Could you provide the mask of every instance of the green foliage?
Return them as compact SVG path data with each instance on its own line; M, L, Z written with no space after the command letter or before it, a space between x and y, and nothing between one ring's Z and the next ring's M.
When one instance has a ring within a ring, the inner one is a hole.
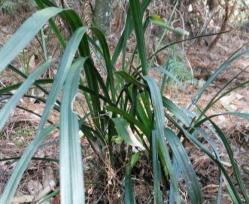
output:
M210 117L205 116L205 112L214 104L215 99L208 104L206 109L195 118L186 113L171 100L163 96L155 80L147 75L150 62L145 50L144 29L146 24L143 20L144 12L150 1L146 0L142 1L130 0L125 28L112 56L105 37L97 28L91 28L92 33L99 43L94 43L75 10L56 8L53 2L46 0L36 0L37 6L42 9L26 20L0 51L0 73L8 67L24 78L24 82L0 89L0 94L4 95L12 90L17 90L14 94L0 111L0 128L2 129L5 123L10 116L11 111L15 109L18 102L33 85L44 92L44 97L40 100L46 104L34 138L17 163L0 199L0 204L6 204L10 203L24 172L37 149L52 131L59 129L60 135L60 183L61 203L67 203L78 204L85 203L83 169L80 145L80 130L99 156L102 154L95 149L103 150L107 146L110 163L115 169L115 160L122 152L113 152L121 145L131 146L137 153L127 150L129 162L123 161L126 165L124 169L124 203L135 203L135 197L132 170L140 160L140 155L146 155L153 174L153 187L154 203L162 203L165 196L173 203L181 203L182 199L179 189L179 179L184 179L189 200L195 204L202 203L201 188L187 153L183 145L180 141L179 136L186 138L195 146L209 156L217 165L221 172L219 182L221 186L225 183L234 203L249 203L249 200L230 146L220 128L214 124ZM9 65L28 44L48 21L64 51L60 61L54 79L39 80L40 75L54 62L48 59L28 76ZM202 139L211 143L209 138L203 134L202 124L208 120L216 131L216 135L224 144L235 174L235 178L231 179L225 167L219 158L219 153L203 144L195 134L203 135ZM138 55L142 65L135 70L124 69L119 71L121 67L126 67L125 60L119 68L116 62L121 52L125 57L125 50L128 39L133 30L135 31ZM194 107L208 86L226 69L230 63L249 51L248 48L235 53L213 74L204 86L198 93L193 103ZM181 80L189 78L183 74L183 66L182 61L176 54L168 60L169 67L166 73L170 73ZM77 92L83 93L89 113L83 116L73 110L74 99ZM94 47L103 60L107 75L106 77L100 74L91 56L90 45ZM68 40L59 30L52 17L61 16L71 34ZM59 124L47 124L49 116L52 110L58 112L60 117ZM165 188L165 183L170 185L170 194L160 188ZM248 119L248 115L237 113L232 114ZM53 84L48 92L42 87ZM122 144L116 142L118 136L123 140ZM216 197L220 198L221 190Z
M167 68L166 69L174 75L176 76L178 80L183 81L190 80L191 78L189 77L191 77L190 73L186 70L185 65L181 58L180 59L177 55L176 57L174 57L170 59L169 59Z
M192 79L192 76L190 70L188 70L185 62L181 56L173 50L172 57L171 55L165 65L165 70L161 71L163 72L163 76L162 87L163 87L168 84L169 85L173 85L175 84L180 85L180 84L190 80ZM172 49L174 49L173 47Z

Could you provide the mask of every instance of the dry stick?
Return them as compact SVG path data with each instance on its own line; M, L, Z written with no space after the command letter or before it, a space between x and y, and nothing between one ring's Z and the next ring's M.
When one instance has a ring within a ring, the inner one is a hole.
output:
M189 38L183 40L175 41L171 43L167 44L158 50L150 56L149 57L148 59L150 59L154 56L158 54L160 52L168 47L172 46L173 45L178 44L183 42L192 40L200 38L207 37L211 36L224 34L229 32L232 30L228 30L226 31L215 33L208 34L202 35L200 35ZM140 66L136 68L142 67Z

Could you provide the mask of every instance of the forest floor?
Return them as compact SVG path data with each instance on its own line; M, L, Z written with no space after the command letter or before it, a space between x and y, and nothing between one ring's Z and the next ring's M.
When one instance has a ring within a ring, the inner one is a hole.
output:
M166 95L176 100L180 107L186 107L191 103L191 99L206 79L212 72L234 52L243 45L249 42L248 32L239 30L234 30L223 35L211 51L208 51L206 46L202 40L198 43L187 42L184 46L185 50L185 56L188 62L188 66L192 68L195 78L195 82L186 84L183 88L175 88L166 91ZM24 149L32 139L36 127L39 122L39 118L28 113L22 110L18 109L12 116L5 128L0 134L0 194L15 164L15 159L9 160L4 160L4 158L19 157ZM47 161L36 160L31 163L23 178L16 195L16 203L23 203L35 197L40 197L54 189L57 189L58 183L58 161L47 162ZM83 139L82 144L84 147L84 161L86 165L85 169L86 187L88 203L92 203L97 200L101 201L106 200L106 203L121 203L122 197L122 189L117 190L114 186L112 189L105 189L105 184L99 182L105 175L106 168L97 161L87 141ZM246 121L230 116L219 116L214 120L225 132L233 148L235 157L241 170L243 179L249 192L249 125ZM218 171L213 162L206 156L197 150L186 142L185 146L188 150L193 165L196 170L201 182L205 203L212 203L218 190ZM213 107L207 114L215 114L227 111L233 111L248 112L249 102L249 86L241 89L237 90L226 96ZM216 92L222 87L234 76L249 65L248 57L243 57L232 64L229 69L216 80L209 88L199 102L199 107L204 107ZM29 14L24 14L18 17L12 17L0 14L0 48L25 18ZM58 134L53 134L49 139L48 143L43 145L36 154L35 157L58 158ZM137 181L136 190L138 203L151 203L151 186L146 187L142 182ZM43 108L42 104L37 103L25 99L20 102L21 106L31 107L39 112ZM18 80L9 72L4 72L0 79L1 87L14 80ZM232 168L227 160L225 150L218 140L215 140L219 151L228 170ZM249 79L249 68L235 79L235 84ZM231 203L227 194L223 194L222 203ZM118 172L108 172L115 174L106 176L113 179ZM58 197L54 197L53 204L59 203ZM139 172L141 178L147 173ZM103 186L95 189L96 185ZM119 186L121 181L115 182ZM32 52L32 48L29 48L29 52Z

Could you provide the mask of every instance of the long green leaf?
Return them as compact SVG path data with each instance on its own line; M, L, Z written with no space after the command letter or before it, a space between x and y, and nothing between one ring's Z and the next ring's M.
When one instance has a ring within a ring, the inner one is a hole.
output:
M206 146L205 146L192 134L179 125L175 120L168 115L167 117L171 119L170 120L187 138L202 151L210 157L217 165L220 169L224 175L227 182L228 188L230 188L233 193L234 197L235 200L236 198L236 203L242 203L242 202L238 193L236 190L234 185L228 173L221 162L210 152Z
M87 82L87 86L97 94L99 93L99 84L103 91L106 97L110 98L109 97L107 88L102 78L94 65L94 64L90 56L91 55L90 50L88 43L88 39L86 35L83 38L79 48L80 55L83 57L89 57L86 62L84 71L85 70ZM93 117L93 121L95 125L98 129L103 129L103 125L101 123L100 125L99 115L101 111L101 104L99 99L100 98L95 95L90 94L92 95L89 97L85 95L87 103ZM65 10L68 12L64 12L60 13L60 15L65 22L66 26L67 24L70 32L73 32L78 29L78 28L83 26L81 19L77 13L73 10ZM41 8L46 7L54 6L54 3L48 0L37 0L35 1L39 2ZM52 28L56 34L58 29L56 25L53 25ZM59 32L56 37L61 41L59 38L61 38Z
M159 161L158 144L158 132L155 130L153 130L152 133L152 142L151 146L152 152L152 160L153 178L153 183L154 199L154 203L157 204L163 203L163 199L162 194L160 187L161 181L161 166Z
M179 139L172 130L171 130L167 128L165 130L165 135L168 135L167 139L175 157L182 172L186 185L191 202L191 203L200 204L202 203L201 192L200 184L199 183L197 179L197 177L191 163L187 154L182 144Z
M11 64L9 64L8 68L10 69L25 79L28 77L22 72L22 71ZM47 92L45 88L44 90L44 88L40 86L35 83L36 86L42 91L46 94L48 94L48 92Z
M24 82L20 82L18 83L9 85L0 89L0 95L6 94L10 93L10 92L15 90L19 88L23 83ZM34 84L36 83L37 85L42 84L50 84L54 81L50 79L41 79L39 80L35 80Z
M171 183L172 181L172 186L176 196L174 202L180 203L180 197L178 191L178 186L176 176L173 170L172 163L169 155L169 151L167 145L165 145L165 138L169 138L169 135L165 135L164 128L165 130L165 121L164 110L163 106L162 97L160 93L160 91L154 79L148 76L144 77L148 85L150 90L151 98L154 110L154 127L156 132L155 133L154 138L156 135L157 139L157 143L159 150L159 155L166 178L169 173L170 179Z
M220 152L219 154L217 146L213 140L214 139L211 139L208 133L205 132L207 131L201 128L199 128L195 131L196 135L202 135L205 140L207 141L211 148L211 149L213 152L216 158L220 163L221 161L220 156ZM219 182L219 186L217 195L215 204L220 204L221 202L222 190L223 174L222 175L220 168L219 170L219 178L220 176Z
M207 111L218 101L223 97L227 95L231 92L236 90L237 89L245 87L249 82L249 80L243 81L245 82L240 83L234 87L231 88L223 93L221 92L226 88L240 75L248 68L246 67L237 74L230 79L224 86L220 88L207 104L206 106L196 120L198 122Z
M124 203L127 204L134 204L136 203L135 200L133 184L131 177L131 173L132 169L136 164L139 159L139 153L136 153L132 155L130 162L127 167L126 169L125 178L125 196Z
M115 91L116 93L114 86L114 75L113 77L114 68L111 62L111 59L109 50L107 42L104 35L103 34L99 29L93 27L91 29L94 35L95 35L99 42L101 46L103 52L103 56L105 61L107 73L107 83L106 81L107 86L110 86L111 94L112 92L112 98L114 102L115 100Z
M239 112L224 112L226 113L222 113L211 115L212 116L207 116L201 120L197 121L194 125L194 127L198 127L205 122L211 119L212 118L217 117L223 115L230 115L240 117L244 119L249 120L249 113Z
M126 82L131 83L137 86L138 87L142 88L146 86L140 82L132 76L127 73L128 72L122 71L117 71L116 74L122 77Z
M60 185L61 199L61 203L68 204L66 203L75 204L81 204L85 203L84 192L82 160L81 155L80 139L79 132L79 126L77 118L75 114L72 109L72 104L74 97L77 92L78 87L80 78L80 71L83 66L85 59L76 62L72 67L66 80L63 92L61 112L60 123Z
M77 30L71 38L66 48L60 63L59 68L57 73L45 106L45 108L35 137L31 144L27 148L23 154L22 157L16 165L14 170L5 188L0 200L0 204L9 204L14 194L23 174L29 163L33 155L39 146L44 140L46 138L44 134L42 134L45 125L51 110L62 87L66 77L69 71L76 52L78 48L80 42L87 29L82 27Z
M241 191L246 202L247 203L249 203L249 197L246 190L244 182L242 180L241 176L240 171L236 162L233 156L233 152L231 147L227 139L222 131L215 123L210 120L210 121L215 129L217 133L222 141L227 152L233 168L234 173L236 178Z
M144 39L144 33L142 23L142 16L141 5L139 1L135 0L130 0L131 13L133 18L135 33L136 33L137 45L141 62L143 74L146 75L148 71L148 68L146 51Z
M151 107L147 107L146 104L146 98L141 94L140 93L137 97L137 104L136 109L139 120L143 122L143 123L147 128L148 126L150 130L151 129L153 128L153 120L151 116L150 116L148 112L149 112Z
M109 98L109 96L107 88L103 80L98 71L94 65L93 61L90 57L91 54L87 35L85 35L82 40L79 47L79 51L81 56L84 57L88 57L87 61L85 63L85 71L87 82L87 86L97 94L99 93L99 87L101 87L105 95L105 97ZM93 121L95 125L98 129L103 129L103 125L101 123L100 125L99 115L101 111L101 103L99 97L96 96L98 95L92 95L91 93L90 97L86 97L88 106L91 111L93 117ZM70 9L65 12L61 12L60 15L68 27L70 32L72 33L79 28L83 26L81 19L77 13L73 10ZM46 0L35 0L38 1L45 6L49 7L54 5L52 1ZM52 29L59 29L55 26L53 26ZM60 37L58 34L57 36L58 40Z
M58 27L55 23L54 19L49 19L49 24L51 28L55 34L62 47L65 48L66 46L66 42L63 36ZM46 1L40 0L35 0L36 3L39 9L43 9L47 7L58 7L54 3L47 0Z
M163 104L165 108L166 108L179 120L187 127L189 127L191 123L191 119L186 115L182 109L181 109L174 103L169 99L165 97L163 97Z
M124 30L121 36L115 49L114 53L112 57L112 63L114 67L119 56L121 51L125 49L127 41L132 31L134 25L133 24L131 12L131 8L130 5L127 14L125 26ZM143 14L151 1L152 0L145 0L142 2L141 9L142 17L143 15Z
M167 48L172 47L174 45L182 43L187 41L191 41L192 40L206 37L219 35L224 34L230 32L230 30L227 31L215 33L211 33L203 35L200 35L185 39L181 40L174 41L167 44L163 46L156 51L152 54L150 55L148 59L151 59L159 53L166 49Z
M223 72L230 67L231 63L232 63L236 60L243 55L247 54L249 52L249 48L241 48L232 54L225 62L220 65L210 77L207 81L203 86L201 89L199 89L196 95L193 99L193 100L192 104L196 104L204 92L211 83Z
M37 148L48 135L50 133L57 128L55 127L57 126L52 126L52 125L42 130L39 134L39 138L35 140L32 141L28 148L24 153L17 163L13 173L12 174L8 182L5 187L4 191L0 198L0 204L7 204L11 203L12 198L14 194L18 184L21 179L23 173L27 166L29 162L32 158L35 151L32 151L35 146ZM29 153L33 152L32 153L32 154Z
M18 89L8 102L0 111L0 130L2 129L5 123L16 106L21 98L34 82L35 80L41 76L49 66L50 66L51 62L46 62L40 66L31 74L29 76L26 80Z
M111 105L115 105L111 102L110 98L106 98L106 97L100 94L95 92L89 88L85 86L80 85L79 88L82 91L98 97L104 101L104 102L109 104ZM13 95L8 93L12 91L13 91L20 87L21 86L23 82L21 82L19 83L14 84L1 88L0 91L0 95ZM45 85L52 84L54 80L52 79L39 79L34 82L35 85L41 87L40 85ZM39 98L34 96L24 95L24 97L28 97L36 99L43 102L44 100L43 98ZM60 103L57 99L56 103L60 104Z
M85 71L87 82L87 87L92 90L97 94L93 95L91 93L90 97L84 92L86 100L92 115L93 121L96 127L100 130L104 130L104 128L105 124L101 124L101 122L99 118L99 114L101 111L101 104L100 99L97 95L99 94L99 87L102 88L104 94L106 98L110 98L109 95L108 90L104 81L98 71L94 65L93 61L90 57L91 53L90 54L90 49L88 41L88 37L85 35L83 38L79 48L80 55L83 57L89 57L86 62L85 65ZM65 10L68 12L64 12L60 13L60 15L65 22L66 26L67 24L70 32L73 32L80 27L83 26L81 19L77 13L73 10ZM41 8L54 6L54 3L48 0L36 0L36 2L39 2ZM53 26L52 29L59 29L55 26ZM61 41L59 36L57 34L57 38Z
M21 50L25 48L27 45L34 37L39 31L46 22L52 17L63 11L63 9L51 7L52 8L47 8L40 11L38 11L25 21L23 24L0 50L0 73L4 70L9 63L18 55Z

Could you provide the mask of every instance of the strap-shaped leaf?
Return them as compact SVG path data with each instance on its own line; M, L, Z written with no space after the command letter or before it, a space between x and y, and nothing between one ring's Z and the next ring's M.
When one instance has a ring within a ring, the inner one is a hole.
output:
M191 119L185 114L183 110L182 110L174 103L169 99L165 97L163 97L163 104L165 108L166 108L179 120L187 127L189 127L191 123Z
M200 127L200 125L209 120L215 117L217 117L223 115L227 115L236 116L244 119L249 120L249 113L239 112L226 112L222 113L216 114L209 116L207 116L201 120L197 121L194 125L194 127Z
M42 133L42 129L43 130L51 110L54 105L57 97L61 90L66 77L69 71L76 52L78 48L80 42L86 30L83 26L76 31L69 41L62 58L60 63L59 68L57 73L45 106L39 126L34 139L24 152L21 159L17 163L13 172L5 188L0 200L0 204L6 204L10 203L13 196L15 192L23 174L29 163L33 155L41 143L46 139L46 135Z
M114 73L114 68L111 62L111 59L109 50L107 42L105 37L102 32L98 29L94 27L91 29L94 35L95 35L99 42L102 49L104 59L106 67L107 73L107 83L106 81L107 87L110 86L111 94L112 92L112 98L114 102L115 100L115 95L114 80L113 71Z
M136 102L137 102L136 109L139 120L142 121L143 124L150 129L153 129L153 121L152 117L151 117L149 112L151 111L151 107L147 107L146 104L146 100L149 100L149 98L147 98L142 94L138 94Z
M166 133L164 132L166 119L164 115L164 111L161 93L154 79L148 76L144 77L144 78L147 83L149 87L154 111L154 124L155 132L154 137L157 137L157 147L159 148L158 153L159 151L159 157L166 177L167 177L169 173L170 179L171 183L172 181L172 186L176 196L174 202L180 203L180 197L178 191L178 186L176 176L173 170L168 148L164 141L166 136L167 139L169 136L164 134Z
M194 132L197 134L203 135L201 136L207 141L211 148L211 149L213 152L216 158L220 163L221 161L220 156L220 152L219 154L217 146L213 140L208 134L204 129L200 128L199 128ZM222 190L223 174L222 175L220 168L218 173L220 178L219 179L219 185L218 192L217 194L215 203L218 204L222 203L221 202ZM236 203L235 201L234 203Z
M119 56L121 51L126 47L126 43L132 31L134 25L133 24L131 12L131 7L129 7L127 14L126 22L124 30L121 36L115 49L114 53L112 57L112 63L114 67ZM143 14L151 1L152 0L144 0L141 5L141 10L142 16Z
M75 204L81 204L85 203L84 192L83 177L83 173L80 142L79 130L79 126L77 118L75 114L72 109L72 104L74 97L77 92L80 78L80 72L85 60L85 58L76 62L72 67L66 79L64 88L63 92L61 112L60 123L60 185L61 199L61 203L68 204L66 203Z
M31 74L29 76L22 84L4 107L1 109L0 114L0 130L2 129L5 123L9 117L12 112L15 108L19 101L22 97L27 91L37 78L38 78L44 73L46 69L50 66L51 62L50 61L45 63L40 66Z
M87 104L88 104L90 110L93 117L93 121L96 127L101 130L103 129L102 126L101 122L99 119L99 113L101 110L101 103L99 97L97 96L100 90L99 90L101 87L106 98L110 98L109 95L108 91L103 79L94 65L92 59L88 58L86 63L85 64L85 69L84 69L87 81L87 86L97 94L95 95L91 94L90 96L88 95L84 92ZM81 19L77 13L73 10L65 10L68 12L64 12L60 13L60 15L70 29L71 32L74 32L78 28L83 26ZM88 57L91 55L87 36L84 36L81 43L80 42L79 51L81 56L84 57ZM51 19L50 24L56 35L59 40L63 46L64 48L64 43L58 28L52 20ZM39 6L41 8L54 6L54 2L47 0L36 0L36 2Z
M88 95L84 92L86 100L90 110L93 117L93 121L95 125L98 129L102 130L104 125L103 125L99 119L99 112L101 112L101 105L100 98L97 96L99 93L101 87L106 98L110 98L109 95L108 90L104 81L95 66L91 58L88 58L84 69L87 82L87 86L97 94L95 95ZM83 26L81 19L77 13L73 10L65 10L68 12L64 12L60 13L60 15L65 22L69 27L71 32L73 32L78 28ZM80 44L79 49L80 55L83 57L88 57L91 55L87 36L84 36ZM39 5L40 8L54 6L54 2L47 0L36 0L36 1ZM59 29L58 30L58 26L55 25L53 21L49 21L51 22L51 26L62 45L64 44L62 39L61 41L60 39L61 37L61 33L58 33Z
M223 165L209 150L206 146L201 143L195 136L180 126L177 122L172 119L169 120L178 128L178 129L182 131L187 138L197 147L202 151L209 156L209 158L213 160L217 165L220 169L224 176L227 182L227 186L233 194L233 200L236 200L235 204L236 203L242 203L241 199L231 179Z
M197 179L197 177L191 163L187 154L184 148L179 139L173 131L167 128L165 130L165 135L168 135L167 140L168 141L171 148L178 164L178 166L181 170L183 176L186 183L186 187L191 201L191 203L200 204L202 203L201 192L201 188Z
M46 22L52 17L63 11L63 10L64 9L51 7L38 11L25 21L22 25L0 50L0 72L2 72L9 63L18 55L21 50L25 48L39 31Z
M89 57L85 65L85 69L84 69L88 88L92 90L97 94L93 95L93 94L88 95L85 91L84 93L86 100L88 106L91 112L93 121L96 127L100 130L104 129L105 124L102 124L99 118L99 114L101 111L101 103L100 98L96 95L98 95L101 87L105 96L110 101L109 93L106 85L100 74L94 65L94 64L90 57L90 53L89 42L88 43L89 38L85 35L82 40L79 47L79 52L82 57ZM65 21L65 24L69 27L71 32L73 32L78 28L83 26L81 19L77 13L73 10L68 10L60 13L61 18ZM56 35L58 39L65 48L64 41L58 27L51 18L50 25ZM54 2L47 0L36 0L36 2L40 8L55 6ZM114 93L114 91L111 92Z
M8 182L5 187L4 191L0 198L0 204L10 204L13 196L16 190L17 186L21 179L22 175L24 171L27 167L29 162L32 158L34 153L33 149L38 147L42 142L41 139L43 140L44 139L48 136L48 134L52 132L56 127L57 126L50 126L42 130L39 134L39 140L33 140L21 157L18 161L14 170ZM33 152L32 153L32 154L29 153Z
M231 64L240 57L248 53L249 52L249 48L247 48L243 47L232 54L225 62L220 65L210 77L207 81L203 86L201 89L199 89L196 95L193 99L192 105L196 104L201 97L204 92L211 83L223 72L230 67Z
M162 194L160 187L161 181L161 166L159 161L158 144L158 134L157 130L153 130L152 133L152 139L151 137L152 142L151 146L152 150L152 160L153 178L153 183L154 199L154 203L158 204L163 203L163 199Z
M147 73L148 66L147 61L146 51L144 39L144 33L142 25L142 20L143 14L141 10L141 5L139 1L137 0L130 0L131 13L133 18L135 34L136 34L137 46L142 67L143 74L146 75Z
M19 75L23 78L26 79L27 77L23 72L11 64L9 64L8 68ZM37 82L34 83L35 85L36 86L42 91L46 94L48 94L47 90L37 84L35 83Z
M249 197L246 190L245 185L241 177L241 174L237 164L233 156L233 152L231 147L228 141L223 132L215 123L210 120L210 121L215 129L219 137L222 141L227 152L232 165L235 176L241 191L244 198L247 204L248 202L249 204Z
M140 82L135 78L131 75L124 71L119 71L115 72L115 73L123 78L126 82L131 83L137 86L138 87L143 88L144 86L145 85Z
M132 204L136 203L135 200L133 184L131 177L131 173L132 169L136 164L139 159L139 153L136 153L131 156L131 160L126 169L125 178L125 196L124 203L127 204Z
M244 87L249 83L249 80L247 80L225 91L226 88L236 79L247 69L247 67L243 69L240 72L235 75L227 82L226 82L224 86L219 89L207 104L206 106L196 120L196 121L200 121L199 120L213 105L223 97L228 95L231 92L236 90L237 89Z

